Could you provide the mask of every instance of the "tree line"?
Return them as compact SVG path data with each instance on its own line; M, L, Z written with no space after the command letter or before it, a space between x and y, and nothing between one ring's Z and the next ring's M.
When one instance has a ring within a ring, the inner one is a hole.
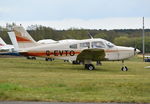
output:
M88 34L90 33L94 38L102 38L112 42L113 43L117 45L132 47L138 48L138 49L142 50L142 29L122 29L108 30L104 30L98 29L100 30L94 29L83 29L71 28L67 30L57 30L50 27L48 27L40 25L32 25L27 27L27 30L32 37L37 41L43 39L64 40L62 39L87 39L89 38ZM10 40L7 33L14 24L13 25L7 24L6 27L4 27L0 26L0 37L7 43L11 44ZM150 51L150 29L145 29L145 50L148 54Z

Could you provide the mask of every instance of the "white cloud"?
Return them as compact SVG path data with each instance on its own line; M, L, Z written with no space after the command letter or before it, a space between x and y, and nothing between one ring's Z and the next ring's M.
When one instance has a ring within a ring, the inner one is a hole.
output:
M4 8L0 7L0 13L7 13L11 11L11 9L9 8L7 8L5 7L6 8L2 7Z
M76 28L93 29L138 29L142 28L142 17L138 17L140 18L112 18L96 19L87 20L77 19L69 19L54 21L0 21L0 24L4 26L5 26L6 23L10 23L14 22L18 25L21 24L25 27L35 24L40 25L47 26L51 27L55 29L63 29ZM145 28L150 28L150 18L145 18Z

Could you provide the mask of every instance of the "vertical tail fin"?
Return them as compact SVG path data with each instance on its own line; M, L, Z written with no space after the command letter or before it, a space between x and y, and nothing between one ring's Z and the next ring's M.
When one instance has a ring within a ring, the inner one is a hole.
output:
M16 26L13 28L16 38L19 48L25 48L34 47L38 45L38 44L30 35L22 26Z

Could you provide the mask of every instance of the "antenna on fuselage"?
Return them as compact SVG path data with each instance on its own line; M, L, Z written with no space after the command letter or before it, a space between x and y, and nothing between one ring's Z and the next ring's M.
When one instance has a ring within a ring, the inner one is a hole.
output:
M88 32L88 36L92 39L93 39L93 37L90 32Z

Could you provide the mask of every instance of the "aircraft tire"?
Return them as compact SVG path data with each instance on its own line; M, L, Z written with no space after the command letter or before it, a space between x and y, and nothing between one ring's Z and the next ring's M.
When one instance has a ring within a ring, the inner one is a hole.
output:
M25 58L30 59L32 59L28 56Z
M93 64L85 64L86 69L90 70L94 70L95 68Z
M120 69L123 71L128 71L128 68L125 66L124 66Z
M30 59L35 60L36 60L36 57L33 57Z
M80 64L82 62L78 61L72 61L72 64Z
M53 61L52 58L48 58L48 61Z
M45 58L45 61L52 61L54 59L50 58Z

